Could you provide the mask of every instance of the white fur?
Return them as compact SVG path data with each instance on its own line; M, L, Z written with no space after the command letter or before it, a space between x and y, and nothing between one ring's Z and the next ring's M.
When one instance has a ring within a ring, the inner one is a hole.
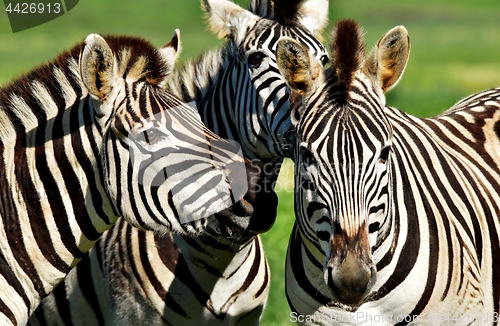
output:
M319 38L321 37L321 33L327 25L328 21L328 9L329 5L328 0L311 0L307 1L304 1L300 9L299 9L301 17L300 18L300 22L314 35Z

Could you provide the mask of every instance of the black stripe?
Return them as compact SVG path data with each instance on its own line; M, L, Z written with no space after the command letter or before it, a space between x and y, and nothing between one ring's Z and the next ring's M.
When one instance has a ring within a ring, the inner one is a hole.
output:
M17 323L16 319L13 313L6 305L2 299L0 297L0 312L4 315L10 320L13 325L16 325Z
M294 277L301 289L305 291L309 296L317 301L322 305L327 305L331 300L319 293L315 286L311 284L307 278L305 269L303 268L307 265L307 261L304 265L303 256L300 254L303 244L300 238L299 230L296 224L295 224L292 230L292 234L289 243L289 247L287 255L287 260L289 260L289 263L293 272ZM285 278L289 278L289 275L285 275ZM291 307L293 308L290 301L289 302ZM322 269L322 265L320 268Z
M27 249L24 243L24 239L26 239L21 230L20 221L18 217L20 213L16 210L12 210L17 214L13 215L6 215L4 218L4 224L7 230L7 236L8 242L16 260L20 266L32 281L35 291L42 297L47 296L42 282L28 254ZM17 182L20 189L20 194L26 204L29 214L31 204L38 204L31 198L38 198L37 192L31 181L26 175L25 169L15 169L15 182ZM23 141L24 137L18 137L14 147L15 157L15 161L18 166L27 167L27 159L25 150L26 145ZM41 226L41 229L46 229L45 220L39 218L40 207L38 205L38 210L34 216L40 221L40 224L31 226L36 227ZM10 196L9 201L10 205L14 206L15 200ZM34 228L33 232L36 238L38 234ZM11 185L6 190L13 189L13 185ZM4 184L9 185L9 183Z
M104 326L105 324L103 313L99 304L98 297L98 293L96 293L95 280L93 280L92 271L91 255L97 256L99 252L93 251L86 254L84 258L79 262L76 269L78 284L84 298L85 298L98 322L98 325ZM93 286L88 286L92 284Z
M111 223L107 214L103 209L108 203L108 198L103 198L104 195L98 189L104 181L104 166L102 166L101 156L104 155L99 152L104 144L97 144L95 137L93 137L93 125L96 125L93 120L93 110L89 110L92 102L90 96L86 98L81 110L76 110L76 105L72 108L70 120L71 130L76 131L72 134L71 143L77 159L82 168L88 182L89 191L83 196L89 196L92 200L93 207L98 217L107 224ZM90 240L96 240L100 235L91 223L87 225L82 230ZM88 157L83 148L84 144L89 144L94 157ZM92 161L96 161L98 175L95 175L97 169L93 166ZM90 221L87 211L82 215ZM79 114L83 116L83 121L80 121ZM85 201L85 198L80 199Z
M70 306L68 299L68 294L66 290L66 283L62 281L62 283L55 287L52 293L55 300L55 303L59 316L65 325L72 325L72 322Z

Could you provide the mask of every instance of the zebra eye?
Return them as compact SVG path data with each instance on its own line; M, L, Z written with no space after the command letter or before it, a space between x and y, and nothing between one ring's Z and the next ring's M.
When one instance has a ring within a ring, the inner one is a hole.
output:
M248 64L253 68L258 68L265 57L265 55L261 52L254 52L248 55Z
M327 55L323 55L320 59L321 64L324 66L329 62L329 59Z
M144 131L144 135L146 140L149 145L153 145L157 143L161 140L162 137L161 136L157 131L158 130L151 129L147 129L149 130Z
M385 164L387 161L388 160L391 149L391 146L387 146L383 148L380 155L379 160L380 163Z

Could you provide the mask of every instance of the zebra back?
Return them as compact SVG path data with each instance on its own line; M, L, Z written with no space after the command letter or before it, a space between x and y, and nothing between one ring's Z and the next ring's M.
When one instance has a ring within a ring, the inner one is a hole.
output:
M439 116L431 119L416 118L386 105L384 93L396 85L405 68L410 49L408 36L404 27L396 27L383 36L369 56L365 57L361 29L354 21L340 21L332 34L331 50L332 66L323 73L305 49L292 40L285 40L277 46L278 65L292 88L303 95L302 106L295 111L297 134L296 159L296 223L290 241L287 256L287 296L295 318L300 324L370 324L377 322L388 324L464 322L470 324L496 323L499 311L500 299L500 270L494 262L498 257L499 240L500 166L496 126L500 118L500 87L470 96Z
M239 185L239 178L243 178L243 185L260 171L251 164L248 177L241 169L231 174L232 166L240 164L245 172L243 159L234 148L204 127L195 111L162 88L177 53L178 33L172 42L158 51L143 39L90 34L84 42L61 54L53 61L37 68L0 90L0 174L3 186L0 207L0 324L26 324L29 315L38 304L84 255L95 242L120 216L137 226L162 232L171 231L191 234L220 229L218 219L209 215L226 208L224 215L237 217L236 223L253 212L242 209L249 205L245 202L229 208L233 200L240 200L247 191L233 192L230 185ZM207 197L197 196L198 203L191 197L201 188ZM192 176L179 178L185 169L189 169ZM189 165L183 165L187 155L190 160Z

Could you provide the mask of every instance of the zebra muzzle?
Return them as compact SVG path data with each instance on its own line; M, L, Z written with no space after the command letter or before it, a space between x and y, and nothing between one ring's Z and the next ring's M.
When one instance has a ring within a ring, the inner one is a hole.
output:
M376 268L371 258L370 248L367 241L359 241L363 236L357 235L355 240L351 239L346 239L346 236L335 235L334 237L331 256L326 265L324 272L324 278L330 292L334 299L339 303L351 306L360 305L370 292L376 281Z
M248 190L242 199L235 203L230 207L218 213L215 216L219 223L219 233L224 236L231 239L248 238L267 231L271 228L275 221L277 212L278 197L274 191L264 185L264 178L260 168L255 164L247 160L245 163L247 175Z

